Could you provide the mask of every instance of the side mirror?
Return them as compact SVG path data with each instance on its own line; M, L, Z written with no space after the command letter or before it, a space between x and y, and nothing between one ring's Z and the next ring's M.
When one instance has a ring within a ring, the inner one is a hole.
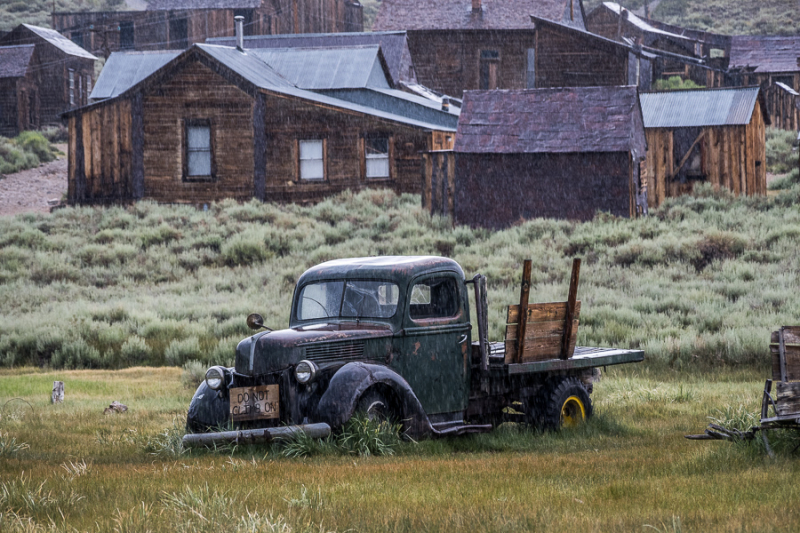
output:
M251 329L255 330L259 329L264 328L263 322L263 318L260 314L254 313L248 316L246 320L247 326Z

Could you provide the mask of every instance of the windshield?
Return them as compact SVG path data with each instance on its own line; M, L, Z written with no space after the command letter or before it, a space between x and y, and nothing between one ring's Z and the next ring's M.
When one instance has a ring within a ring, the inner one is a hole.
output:
M297 320L308 320L326 318L390 318L396 313L399 295L399 288L396 284L386 281L341 281L315 282L304 286L299 294L297 308Z

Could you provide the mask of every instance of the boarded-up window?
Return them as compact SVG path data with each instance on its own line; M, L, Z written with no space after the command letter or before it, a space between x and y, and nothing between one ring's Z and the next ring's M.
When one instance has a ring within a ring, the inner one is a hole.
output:
M498 50L480 50L479 88L482 90L489 90L497 88L497 70L500 58Z
M366 177L372 179L389 178L389 139L386 137L367 137L365 141Z
M211 126L209 120L187 120L185 130L186 152L185 177L188 179L209 179L213 177L213 156Z
M325 176L324 173L324 140L299 140L300 179L305 180L323 180Z

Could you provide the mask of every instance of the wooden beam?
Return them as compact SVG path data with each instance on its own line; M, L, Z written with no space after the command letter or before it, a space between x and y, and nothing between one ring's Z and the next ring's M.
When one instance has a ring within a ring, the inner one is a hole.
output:
M521 312L519 316L517 343L517 350L515 360L517 363L521 362L524 349L525 337L528 315L527 311L528 307L530 291L530 285L532 262L530 259L526 259L524 262L520 296L520 310L525 310L525 312Z
M565 319L564 333L562 338L561 359L568 359L570 356L570 341L572 337L573 323L575 312L577 293L577 285L578 287L581 259L579 258L574 258L570 283L569 294L567 302L567 311Z

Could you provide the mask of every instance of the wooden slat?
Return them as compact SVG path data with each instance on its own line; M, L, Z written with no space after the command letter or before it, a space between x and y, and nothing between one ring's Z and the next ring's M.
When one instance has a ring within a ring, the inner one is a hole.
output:
M522 280L520 288L520 300L519 309L526 309L529 303L530 285L532 262L529 258L524 261ZM527 314L520 314L519 319L519 327L515 357L514 362L521 362L518 355L525 353Z
M800 381L800 327L794 326L784 326L785 358L785 375L786 381ZM773 331L771 337L770 349L772 356L772 373L773 381L777 382L781 381L781 369L779 353L780 351L779 340L779 331Z
M776 411L778 416L786 416L800 413L800 382L780 383L776 383Z
M562 337L562 341L560 355L561 359L568 359L572 354L570 347L570 343L573 331L573 320L575 316L575 311L581 261L578 257L573 260L573 265L570 284L566 313L564 321L564 331Z
M561 342L565 325L560 319L556 321L529 323L527 327L524 344L525 348L521 358L517 359L516 342L519 330L517 324L508 325L506 329L505 346L506 350L505 357L505 363L510 364L514 361L525 362L559 358L561 351ZM579 320L573 320L573 330L570 344L569 355L573 355L578 330Z
M549 303L539 303L529 304L528 309L528 322L544 322L556 320L564 320L566 311L567 302L551 302ZM519 305L509 305L507 313L507 324L518 324L519 316ZM575 303L575 312L574 317L579 318L581 306L580 299Z

